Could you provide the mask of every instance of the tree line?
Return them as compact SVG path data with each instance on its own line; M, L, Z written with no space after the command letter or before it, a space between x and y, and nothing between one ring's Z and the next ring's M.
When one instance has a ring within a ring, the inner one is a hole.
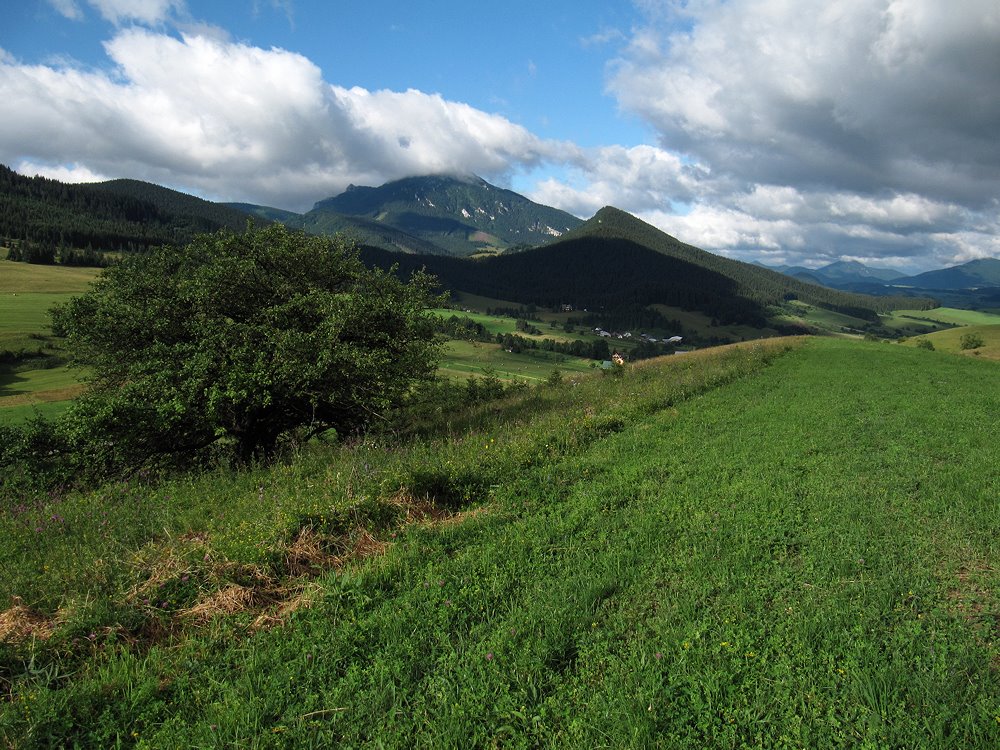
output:
M75 249L64 245L58 246L52 243L43 243L26 240L13 241L8 240L10 246L8 252L7 259L11 261L42 265L58 265L82 267L107 267L112 261L111 257L107 254L96 251L89 245L82 249Z

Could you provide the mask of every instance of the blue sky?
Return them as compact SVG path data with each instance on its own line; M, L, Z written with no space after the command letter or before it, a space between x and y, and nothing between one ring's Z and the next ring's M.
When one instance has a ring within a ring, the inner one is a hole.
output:
M581 145L592 146L641 139L645 129L638 118L617 112L613 98L603 93L607 55L639 16L633 5L590 1L548 3L513 0L495 4L488 12L473 10L468 2L405 3L391 0L304 2L221 0L203 3L188 2L186 14L175 14L177 29L197 30L198 23L213 26L208 31L264 48L278 47L300 53L319 65L327 81L349 87L435 92L486 111L500 113L543 137L574 140ZM103 45L116 28L97 8L80 1L70 4L8 0L0 40L4 49L25 62L57 61L68 56L90 66L106 66L108 62ZM58 10L59 6L77 9L71 19Z
M586 218L607 203L630 211L686 241L740 259L816 266L843 258L912 271L1000 254L1000 95L1000 6L993 0L966 0L946 6L937 0L660 0L497 3L268 0L6 0L0 17L0 161L24 173L81 181L127 176L163 184L212 199L247 201L300 210L347 187L431 172L470 172Z

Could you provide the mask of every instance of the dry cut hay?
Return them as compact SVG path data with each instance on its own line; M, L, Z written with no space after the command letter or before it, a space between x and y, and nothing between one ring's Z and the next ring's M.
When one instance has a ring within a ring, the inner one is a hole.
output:
M23 605L19 597L14 597L14 604L6 610L0 613L0 642L18 643L32 639L45 640L52 636L55 629L55 623L51 620L32 608Z
M233 615L247 610L254 606L255 601L260 596L254 589L237 584L232 584L211 594L191 607L180 612L182 617L200 622L206 622L219 615Z

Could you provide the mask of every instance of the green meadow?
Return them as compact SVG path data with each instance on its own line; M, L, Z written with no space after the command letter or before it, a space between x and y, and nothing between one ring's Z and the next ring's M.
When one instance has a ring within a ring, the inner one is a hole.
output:
M99 269L28 264L1 259L0 264L0 295L30 291L42 293L78 293L84 291L87 287L99 274Z
M567 372L592 372L594 361L541 350L528 350L517 354L507 351L499 344L450 340L446 342L438 372L445 378L465 380L469 377L477 377L490 373L505 381L522 380L528 382L544 381L556 369Z
M0 353L17 361L0 362L0 424L21 422L37 414L49 417L55 416L66 408L68 401L81 391L79 372L53 361L59 354L59 342L50 335L48 310L84 291L97 274L97 270L25 264L1 260L0 265Z
M784 305L782 313L777 319L781 322L802 325L829 334L839 335L850 334L856 335L869 321L835 311L808 304L798 300L792 300Z
M923 323L952 325L959 326L1000 324L1000 315L982 311L943 307L927 310L895 310L889 317L890 322L905 321Z
M996 323L990 325L971 325L939 331L908 340L906 344L916 347L922 341L930 342L936 351L994 360L1000 360L1000 324ZM968 349L963 349L963 339L970 335L976 337L982 341L982 345Z
M139 477L93 490L9 497L0 508L0 599L13 605L0 614L0 732L9 747L279 748L284 747L651 747L996 748L1000 743L1000 519L997 363L895 345L828 339L774 339L643 362L617 374L585 373L447 416L443 424L343 445L309 445L280 465L157 480Z
M67 301L74 295L71 293L1 292L0 297L0 352L29 352L48 351L52 349L50 337L48 310L53 306Z

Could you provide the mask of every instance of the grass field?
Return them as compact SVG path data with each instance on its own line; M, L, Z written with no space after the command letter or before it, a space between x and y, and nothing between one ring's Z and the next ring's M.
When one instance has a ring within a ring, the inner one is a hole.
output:
M47 417L55 417L67 408L71 400L80 394L83 390L80 371L64 366L45 369L12 369L0 367L0 423L17 424L37 414Z
M1000 323L991 325L972 325L940 331L907 340L906 345L915 346L922 340L931 341L936 351L940 351L993 360L1000 360ZM962 340L968 333L982 338L983 346L967 350L961 348Z
M100 269L37 265L5 260L0 260L0 295L11 293L33 292L44 293L79 293L85 291L88 286L100 273Z
M19 293L0 293L0 336L36 334L48 334L50 320L48 311L55 305L64 303L73 297L74 293L50 293L23 292ZM4 339L0 339L1 346Z
M517 330L517 319L507 317L488 315L481 313L442 308L430 311L446 319L454 315L460 318L467 318L482 325L492 334L512 334L520 336L526 339L540 342L545 339L549 339L560 342L570 342L576 340L592 341L600 337L588 329L579 329L570 335L560 328L552 328L547 321L529 321L529 324L541 330L541 334L534 335Z
M889 317L890 322L900 320L920 323L927 322L961 326L974 325L993 325L1000 324L1000 316L991 313L973 310L942 307L930 310L896 310Z
M478 342L448 341L444 350L439 371L444 377L463 380L471 376L479 376L489 369L502 380L513 380L517 379L533 382L545 380L555 368L565 372L593 372L592 361L553 352L534 350L516 354L508 352L499 345Z
M0 618L8 636L0 651L0 735L15 747L653 747L996 748L1000 742L1000 540L997 364L883 344L817 338L804 343L776 340L641 363L619 377L597 376L529 392L464 415L469 429L411 442L369 441L306 451L290 464L238 473L219 472L154 484L133 480L88 493L20 498L0 512L0 599L14 603Z
M821 332L838 336L851 335L856 335L869 323L865 320L834 311L808 304L798 300L793 300L788 302L783 306L784 314L777 317L780 322L802 325Z
M0 294L0 352L29 353L38 357L25 359L16 366L0 364L0 423L19 423L37 413L50 417L62 412L68 406L68 401L80 393L79 372L64 366L52 368L45 358L58 353L58 342L50 336L48 311L53 305L68 301L74 294L68 293L9 292ZM26 264L10 263L15 267Z
M82 293L100 272L96 269L36 265L0 260L0 352L52 355L58 351L58 343L50 335L48 310L55 305L64 303L76 294ZM37 360L39 369L31 369L35 363L29 357L16 367L0 365L0 422L20 422L38 412L52 417L66 408L68 400L79 393L78 373L65 367L52 368L42 359Z

